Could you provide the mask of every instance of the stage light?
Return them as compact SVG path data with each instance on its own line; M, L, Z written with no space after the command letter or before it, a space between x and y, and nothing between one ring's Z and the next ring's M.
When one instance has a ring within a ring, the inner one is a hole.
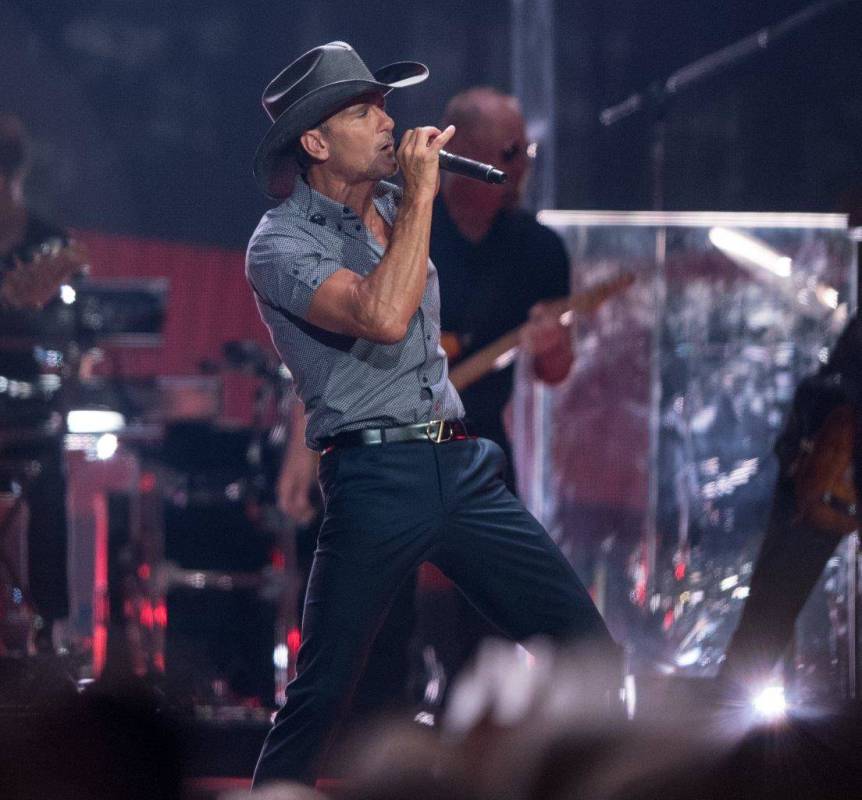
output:
M678 667L684 668L687 667L692 666L698 662L702 655L702 648L696 645L688 650L676 656L675 661Z
M817 298L823 305L834 310L838 308L839 304L839 293L837 289L824 284L817 284L814 291Z
M125 425L125 418L120 412L105 409L79 409L69 411L67 415L67 427L69 433L112 433L123 429Z
M118 439L116 435L112 433L104 433L98 439L95 447L96 457L100 460L108 460L115 454L118 448Z
M274 649L273 656L273 660L274 666L278 669L287 669L289 664L289 650L286 644L277 644Z
M787 711L787 705L783 685L771 685L761 689L752 696L751 703L754 711L761 720L772 722L783 720Z
M628 720L634 720L637 709L637 693L635 676L628 672L624 677L622 692L622 698Z
M76 301L77 295L76 291L71 285L65 284L60 287L60 298L63 303L69 305L73 304Z
M709 239L713 245L730 257L745 264L763 268L782 278L790 277L792 269L792 259L779 253L758 239L735 230L726 228L714 227L709 230Z

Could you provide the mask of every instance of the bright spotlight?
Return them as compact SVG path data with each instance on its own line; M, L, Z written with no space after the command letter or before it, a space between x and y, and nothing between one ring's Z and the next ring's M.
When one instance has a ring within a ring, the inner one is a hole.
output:
M289 651L287 645L283 644L277 644L274 649L273 656L273 660L274 666L278 669L287 669L289 665Z
M790 277L792 270L792 259L781 254L756 238L736 230L715 227L710 229L708 237L712 244L731 258L744 264L762 268L782 278Z
M104 409L76 409L68 411L67 418L67 428L70 433L92 433L115 432L123 429L125 425L125 418L120 412Z
M118 448L118 437L112 433L105 433L98 438L95 449L96 455L99 460L108 460L115 454Z
M67 305L73 304L77 298L76 290L71 286L67 284L63 284L60 288L60 297L62 302Z
M784 718L787 711L787 705L783 685L773 685L763 688L752 696L752 706L757 716L766 721L775 722Z

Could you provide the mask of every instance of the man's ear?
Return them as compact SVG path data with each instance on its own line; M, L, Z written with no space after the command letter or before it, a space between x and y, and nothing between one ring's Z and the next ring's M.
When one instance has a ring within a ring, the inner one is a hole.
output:
M313 129L303 133L300 138L301 147L314 159L318 161L324 161L328 159L329 155L328 145L321 133L319 129Z

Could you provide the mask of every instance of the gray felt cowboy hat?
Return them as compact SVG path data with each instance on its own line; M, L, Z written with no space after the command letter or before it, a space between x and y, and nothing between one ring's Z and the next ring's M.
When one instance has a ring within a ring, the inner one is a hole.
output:
M256 150L253 171L259 186L269 195L277 198L289 195L293 180L286 181L282 170L285 153L290 152L302 133L316 126L347 101L366 92L379 91L384 93L421 82L429 76L428 68L421 63L408 61L389 64L372 74L352 47L345 42L335 41L312 49L290 64L269 83L263 94L262 103L273 124Z

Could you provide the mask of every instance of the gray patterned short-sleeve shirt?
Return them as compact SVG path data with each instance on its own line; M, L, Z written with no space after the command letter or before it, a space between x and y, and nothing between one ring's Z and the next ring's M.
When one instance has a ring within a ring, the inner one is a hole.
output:
M321 449L321 439L346 431L462 417L465 412L456 390L449 381L446 356L440 345L440 305L437 272L429 258L425 293L402 341L389 345L332 333L308 323L307 314L315 290L337 270L345 268L363 276L371 273L385 252L354 211L315 191L300 176L290 197L263 216L248 245L245 273L254 291L257 305L280 356L293 375L307 414L306 441L311 449ZM390 226L394 223L400 195L396 186L380 181L372 198L378 211Z

